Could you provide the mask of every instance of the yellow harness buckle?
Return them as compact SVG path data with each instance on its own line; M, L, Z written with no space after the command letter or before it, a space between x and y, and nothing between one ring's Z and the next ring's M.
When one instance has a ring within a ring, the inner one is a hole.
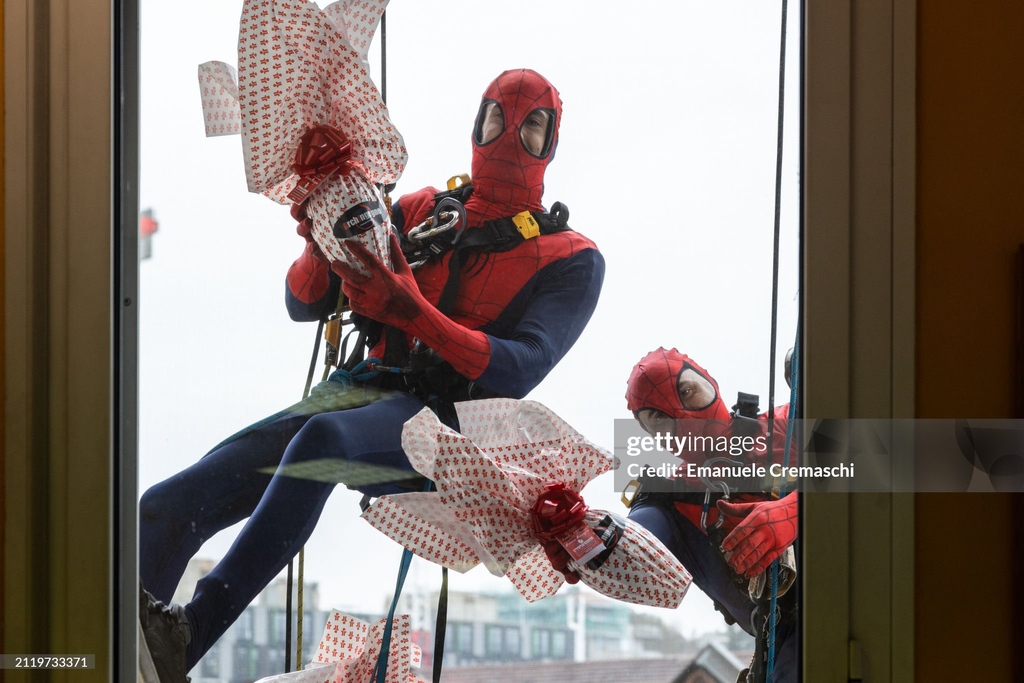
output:
M467 173L451 177L447 182L447 189L450 191L472 184L471 178Z
M640 483L636 480L631 480L626 486L622 492L621 497L621 501L625 507L630 508L635 500L637 494L640 488Z
M524 211L511 218L517 229L525 239L530 239L540 235L540 230L539 225L533 215L528 211Z
M325 326L324 333L324 338L326 342L336 348L340 347L341 339L341 335L342 321L340 316L338 317L334 317L328 320Z

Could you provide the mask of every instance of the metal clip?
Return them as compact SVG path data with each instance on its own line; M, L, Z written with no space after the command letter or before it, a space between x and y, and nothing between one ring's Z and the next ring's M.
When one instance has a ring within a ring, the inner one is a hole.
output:
M712 491L721 493L724 499L728 500L730 497L730 490L728 485L725 480L712 481L709 477L701 477L701 481L706 488L705 497L701 518L701 529L707 529L707 512L710 505L710 499ZM706 467L711 467L715 465L725 464L737 466L742 466L742 463L738 462L726 457L715 457L707 460L702 465ZM718 521L721 522L721 516Z
M418 225L412 228L406 235L408 239L417 242L421 242L453 228L461 223L460 232L464 229L467 220L465 210L461 203L451 198L445 198L438 203L432 215Z

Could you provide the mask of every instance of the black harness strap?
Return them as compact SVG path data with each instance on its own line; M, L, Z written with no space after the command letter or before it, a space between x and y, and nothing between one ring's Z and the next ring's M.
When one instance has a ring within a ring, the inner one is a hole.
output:
M528 239L517 226L513 218L507 217L489 221L479 228L465 231L457 243L453 245L453 252L449 262L449 274L436 307L447 316L451 312L458 290L462 265L468 252L483 253L498 253L511 250ZM568 211L561 203L555 203L552 213L535 213L531 214L539 229L539 235L544 235L571 230L567 225Z

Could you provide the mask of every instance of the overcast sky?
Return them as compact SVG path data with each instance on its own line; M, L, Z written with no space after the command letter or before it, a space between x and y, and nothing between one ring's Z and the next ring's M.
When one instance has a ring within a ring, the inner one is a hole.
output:
M560 91L564 107L558 152L546 175L545 205L561 200L571 211L570 225L596 242L606 258L607 273L598 309L577 345L529 398L541 401L593 440L611 449L614 418L628 418L623 397L628 371L645 352L662 345L688 353L715 375L730 406L738 391L758 393L767 408L780 6L759 1L619 3L590 0L519 0L515 3L393 0L387 15L387 98L393 121L405 138L411 159L394 196L432 185L441 188L450 176L470 171L470 132L482 91L505 68L530 67L545 75ZM228 434L301 398L316 326L290 322L283 307L284 272L303 247L286 208L247 192L239 137L205 138L196 73L198 63L215 59L235 64L240 0L141 1L141 207L154 209L160 228L140 275L140 491L189 465ZM393 587L401 549L358 518L358 493L336 489L307 548L306 579L319 582L325 607L377 609ZM798 20L790 15L776 402L789 399L780 364L795 335L797 300ZM721 628L724 622L694 590L677 612L656 611L688 634ZM583 491L588 504L625 514L607 474ZM452 579L451 589L506 589L507 582L478 569ZM200 556L217 557L225 552L235 531L229 530L206 544ZM418 559L411 579L432 586L440 572ZM379 84L380 60L375 49L369 59Z

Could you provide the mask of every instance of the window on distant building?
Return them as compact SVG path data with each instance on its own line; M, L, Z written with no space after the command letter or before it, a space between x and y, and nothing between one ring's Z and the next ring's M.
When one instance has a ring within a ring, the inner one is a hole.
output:
M490 658L500 658L503 653L503 631L502 627L495 625L488 625L486 628L486 655Z
M532 632L531 636L532 640L532 659L545 659L550 657L551 653L551 632L547 629L536 628Z
M567 655L567 644L568 640L566 631L556 631L551 634L551 656L556 659L564 659Z
M521 657L521 644L520 631L518 627L513 627L505 629L504 645L506 657L517 659Z
M203 678L218 678L220 675L220 651L221 649L219 645L214 645L202 660L202 665L201 669Z

